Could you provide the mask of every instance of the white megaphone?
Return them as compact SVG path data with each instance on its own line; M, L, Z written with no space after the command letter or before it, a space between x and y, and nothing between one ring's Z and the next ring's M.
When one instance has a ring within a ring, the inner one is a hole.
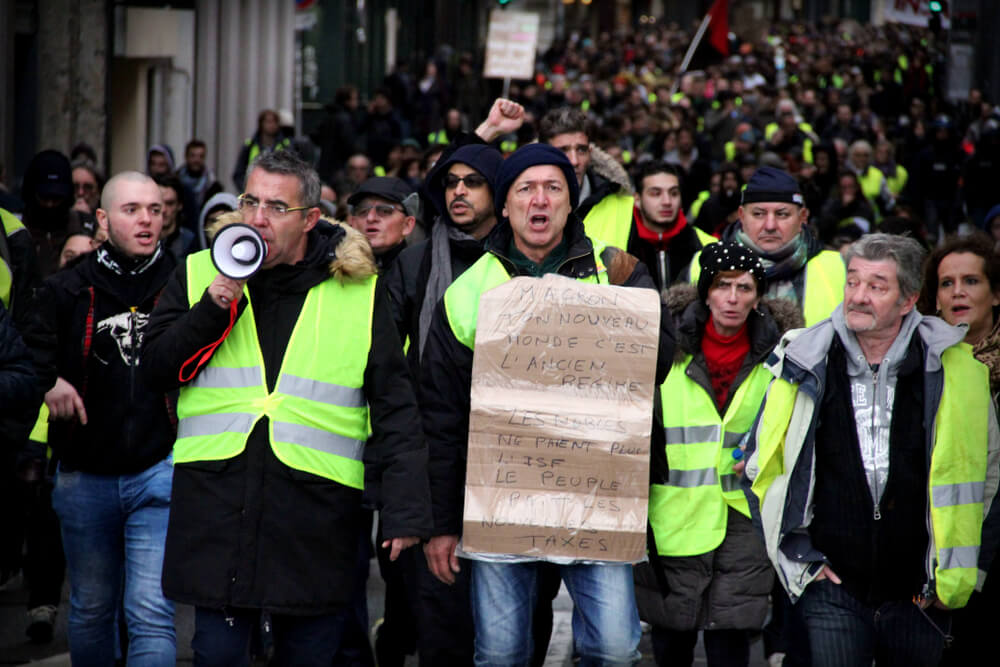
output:
M213 263L219 272L229 278L236 280L245 280L255 274L261 267L267 254L267 243L256 229L246 224L236 223L222 228L214 235L210 252Z

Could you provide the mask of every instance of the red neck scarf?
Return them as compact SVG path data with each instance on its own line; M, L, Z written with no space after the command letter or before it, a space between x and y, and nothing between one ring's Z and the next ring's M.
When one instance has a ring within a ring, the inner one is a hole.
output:
M673 226L665 232L654 231L648 227L638 206L634 206L634 217L639 238L655 246L660 250L666 250L669 242L683 230L687 223L683 210L679 210L677 217Z
M746 321L737 333L731 336L724 336L717 331L710 315L706 325L701 345L719 411L725 404L731 387L750 349L750 343Z

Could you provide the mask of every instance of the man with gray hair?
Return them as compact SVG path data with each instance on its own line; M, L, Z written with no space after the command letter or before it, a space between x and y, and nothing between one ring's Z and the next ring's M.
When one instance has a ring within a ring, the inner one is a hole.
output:
M845 168L854 173L858 178L862 193L879 215L883 216L893 209L895 202L895 198L889 189L885 175L873 163L873 149L871 144L864 140L857 140L849 146L845 163Z
M207 665L248 664L250 637L264 610L271 612L276 664L329 665L349 626L362 527L368 516L361 504L368 460L379 463L370 481L381 482L382 544L392 559L430 533L430 506L425 447L411 382L385 290L377 284L374 261L364 236L347 226L320 221L320 181L315 171L289 150L264 154L251 166L239 206L244 223L261 233L268 246L259 272L242 281L220 275L206 250L189 256L167 285L150 322L144 367L146 382L163 390L179 389L173 493L163 570L163 590L169 598L195 606L194 661Z
M949 610L964 606L989 564L980 555L980 529L996 491L997 453L1000 443L990 399L987 371L961 342L965 332L934 317L924 317L913 308L920 289L921 246L914 239L876 233L858 240L847 254L847 276L843 304L828 318L809 328L787 333L766 365L775 377L748 442L745 487L755 521L762 527L768 554L807 629L815 667L881 664L937 665L950 627Z

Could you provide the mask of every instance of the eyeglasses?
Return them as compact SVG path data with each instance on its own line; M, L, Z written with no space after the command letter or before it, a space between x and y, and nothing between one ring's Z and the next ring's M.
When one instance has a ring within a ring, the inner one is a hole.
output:
M253 215L259 207L265 217L281 217L288 213L298 211L307 210L314 207L310 206L289 207L282 204L263 202L251 197L244 193L238 197L238 210L245 215Z
M445 188L450 190L456 188L460 182L464 184L467 189L476 189L486 185L486 178L479 174L474 173L470 173L460 177L453 174L449 174L445 176L444 181Z
M404 209L387 204L369 204L350 208L350 215L357 217L367 217L371 210L374 209L377 217L383 219L390 217L396 212L406 213Z

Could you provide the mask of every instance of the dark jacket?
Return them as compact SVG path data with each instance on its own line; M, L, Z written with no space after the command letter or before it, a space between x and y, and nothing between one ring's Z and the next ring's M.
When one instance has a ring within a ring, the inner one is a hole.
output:
M12 278L11 295L8 309L19 329L23 329L25 318L31 309L30 305L32 294L41 282L41 273L34 247L34 242L29 229L20 225L7 211L0 211L0 257L8 266Z
M10 482L30 426L28 417L37 415L42 396L37 383L30 351L24 343L7 310L0 302L0 407L0 472L2 476L0 498L9 500L14 490Z
M34 248L34 242L28 229L20 225L14 217L5 210L0 209L0 258L10 272L12 281L6 319L11 322L17 331L23 332L32 311L31 303L33 292L41 281L38 263ZM22 410L6 410L0 420L0 448L12 452L23 451L23 456L44 458L44 449L36 453L29 451L23 447L36 420L37 410L26 409Z
M66 239L72 234L85 234L93 236L98 224L93 215L73 210L73 190L70 161L62 154L53 150L44 150L33 157L26 168L22 185L21 195L26 203L22 218L23 224L30 232L40 273L35 279L39 282L58 270L60 253ZM39 196L54 200L55 206L43 206L39 200Z
M680 232L670 240L666 247L665 260L666 276L661 275L659 260L659 249L657 245L640 237L636 226L640 223L635 219L639 209L633 215L633 221L626 250L630 254L638 258L648 269L658 290L664 290L680 278L684 270L690 263L693 256L704 246L693 225L688 222Z
M362 507L362 491L283 465L271 451L266 417L256 424L242 453L227 460L193 462L176 465L163 575L164 592L170 598L197 606L263 608L280 613L309 615L332 612L352 598L359 540L367 516ZM385 291L380 285L376 292L371 345L364 374L364 390L369 405L372 433L365 450L365 462L379 466L383 488L381 514L384 537L428 536L430 527L429 502L425 473L426 452L410 382ZM343 226L320 223L309 235L306 257L295 265L281 265L258 273L247 282L269 389L274 388L287 344L309 290L331 277L331 262L343 262L368 246L362 234ZM229 324L228 311L217 307L206 293L198 303L189 308L185 266L173 275L153 316L148 335L146 378L160 389L177 388L179 368L203 346L219 339ZM375 272L369 254L363 275ZM246 308L246 299L241 299L239 314Z
M418 382L420 364L419 351L420 347L419 324L420 313L423 306L432 260L432 245L429 239L406 248L397 258L383 279L390 298L393 317L401 340L410 339L406 355L413 379ZM476 262L484 253L483 241L469 240L449 240L453 280L458 277ZM440 220L435 224L444 224Z
M872 207L864 196L859 191L852 202L845 205L841 200L838 193L834 192L832 197L827 200L820 211L818 229L820 237L827 241L832 241L842 227L854 224L854 217L862 218L868 221L870 229L874 227L876 216Z
M317 170L323 180L332 183L335 175L346 163L347 159L357 152L359 138L360 114L339 104L332 104L327 107L327 115L317 129L310 135L313 141L322 150Z
M469 417L473 351L457 340L449 324L444 308L439 301L429 333L421 364L421 404L429 454L429 472L433 505L435 535L461 535ZM582 222L572 213L564 232L568 242L568 257L558 269L559 274L578 279L593 275L597 271L591 240L585 235ZM498 258L511 276L520 275L507 255L512 239L512 229L507 221L498 224L486 239L486 250ZM665 378L670 366L674 348L674 329L670 317L664 313L661 319L656 381L659 385ZM655 288L646 268L640 262L623 284L630 287Z
M0 419L27 413L36 413L41 401L41 395L38 389L31 354L14 324L9 313L0 302L0 406Z
M76 388L85 405L88 421L84 427L75 419L49 422L48 442L64 468L108 475L137 473L166 458L173 445L175 426L165 391L147 383L140 372L149 316L174 266L171 256L161 249L159 258L143 272L134 275L120 274L101 261L103 253L128 268L130 262L107 243L99 250L85 256L77 263L49 277L39 290L24 338L35 354L40 387L47 392L60 376Z

